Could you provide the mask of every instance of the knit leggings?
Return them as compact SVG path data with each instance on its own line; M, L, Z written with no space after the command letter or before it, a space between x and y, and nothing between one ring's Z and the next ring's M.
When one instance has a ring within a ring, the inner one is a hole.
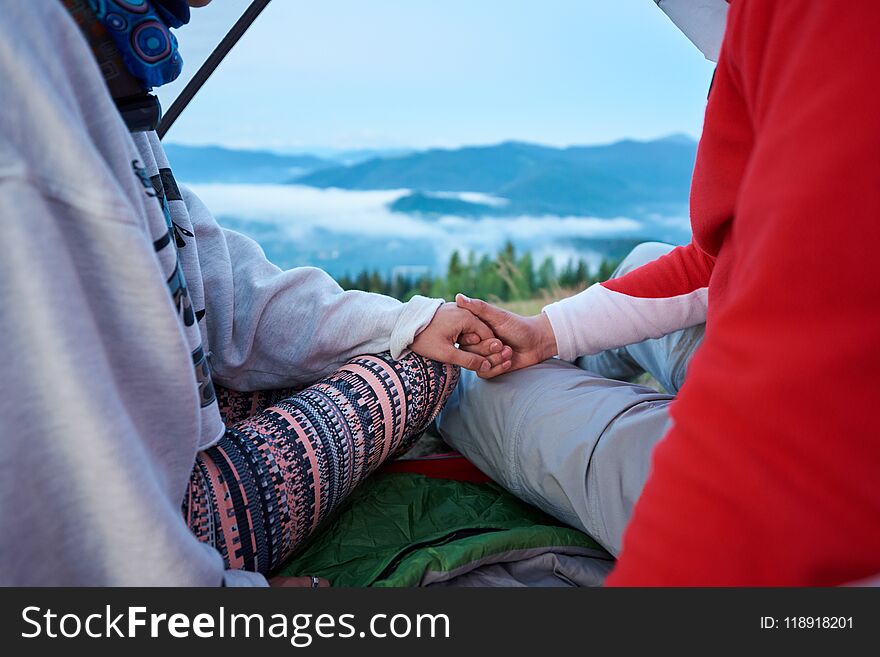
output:
M457 368L411 354L395 362L388 354L356 357L327 378L299 392L286 390L239 393L218 387L218 398L228 431L216 445L198 454L183 505L184 516L197 538L214 546L224 558L227 568L272 573L297 548L360 482L390 457L407 449L441 409L458 381Z

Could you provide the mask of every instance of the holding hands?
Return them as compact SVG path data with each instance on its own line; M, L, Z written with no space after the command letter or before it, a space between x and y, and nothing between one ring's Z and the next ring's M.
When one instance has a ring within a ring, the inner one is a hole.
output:
M486 324L496 338L505 343L500 355L505 356L509 350L509 356L491 360L491 367L482 369L477 374L482 378L492 378L504 373L524 368L544 361L557 354L556 338L548 318L543 313L529 317L524 317L477 299L471 299L460 293L456 297L456 303L459 308L466 310ZM480 336L472 334L464 334L460 341L462 350L473 353L481 353L482 343Z
M526 317L504 310L486 302L459 294L455 303L446 303L439 308L430 324L416 337L410 348L421 356L463 367L476 372L482 378L490 378L542 362L558 353L555 337L549 321L544 314Z
M490 372L496 367L502 365L505 358L509 360L511 356L511 350L503 345L489 326L469 311L458 307L456 303L448 302L439 307L429 325L420 332L410 346L411 350L421 356L478 372ZM466 335L468 339L465 350L463 339ZM460 344L462 348L457 348L455 344Z

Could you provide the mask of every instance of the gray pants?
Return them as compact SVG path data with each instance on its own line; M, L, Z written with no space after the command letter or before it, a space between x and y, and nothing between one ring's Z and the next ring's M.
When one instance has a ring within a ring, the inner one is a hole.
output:
M703 324L655 339L580 359L574 365L555 359L490 380L483 380L464 370L457 389L438 420L438 428L444 439L510 492L563 521L588 533L615 556L621 549L622 536L647 477L653 448L669 428L669 405L682 384L690 358L703 338ZM615 273L617 277L668 252L673 247L658 243L644 243L633 249ZM627 382L646 372L650 373L669 394Z

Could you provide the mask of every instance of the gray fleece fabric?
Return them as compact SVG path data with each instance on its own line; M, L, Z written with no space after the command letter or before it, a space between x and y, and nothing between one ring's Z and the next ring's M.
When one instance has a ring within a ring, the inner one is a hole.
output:
M267 261L256 242L220 227L197 197L173 183L162 147L154 133L128 134L83 37L59 1L10 2L0 14L0 73L3 107L0 117L0 211L6 246L0 261L0 440L0 585L266 585L263 576L225 569L218 553L192 537L181 514L181 502L197 451L213 444L224 432L212 386L214 381L240 391L309 384L332 372L353 355L390 350L399 357L443 302L419 297L405 304L384 296L343 291L327 274L313 267L282 271Z

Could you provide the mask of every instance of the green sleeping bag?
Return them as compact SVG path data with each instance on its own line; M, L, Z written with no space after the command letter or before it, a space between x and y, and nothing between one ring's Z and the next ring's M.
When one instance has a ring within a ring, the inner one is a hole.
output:
M379 474L361 486L277 574L290 576L313 575L327 578L334 587L377 587L443 585L599 585L613 563L612 557L587 535L564 525L491 483L476 484L403 473Z

